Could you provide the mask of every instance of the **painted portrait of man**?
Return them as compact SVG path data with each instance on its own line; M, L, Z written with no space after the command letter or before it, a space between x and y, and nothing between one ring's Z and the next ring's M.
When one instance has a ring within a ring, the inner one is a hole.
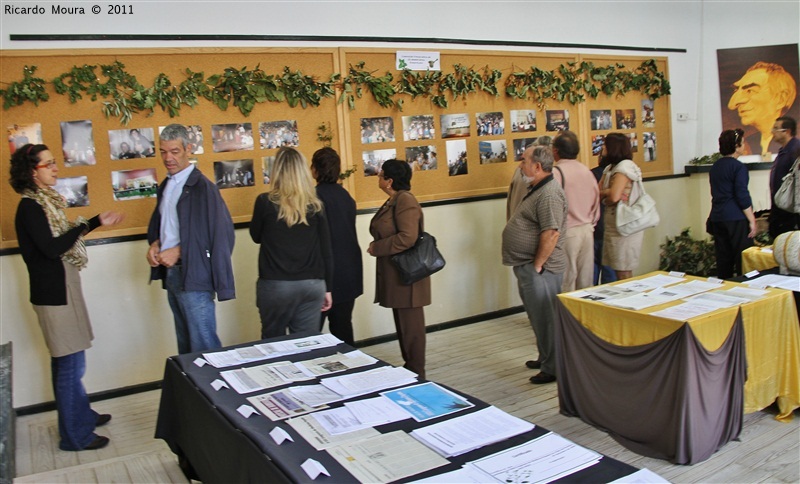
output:
M717 51L720 88L720 97L723 129L743 128L745 132L745 142L746 154L758 154L764 156L766 162L769 158L765 155L777 153L779 146L772 138L772 128L776 118L786 115L798 118L800 114L800 105L797 101L797 82L800 75L798 64L798 44L731 49L721 49Z

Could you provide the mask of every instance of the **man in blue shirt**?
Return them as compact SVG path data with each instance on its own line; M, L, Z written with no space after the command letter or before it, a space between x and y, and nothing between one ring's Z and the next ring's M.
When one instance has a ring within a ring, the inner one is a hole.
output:
M183 125L173 124L164 128L160 136L160 153L169 176L158 188L158 203L149 223L147 260L151 266L151 280L162 280L174 316L179 354L196 352L222 347L216 332L215 296L222 301L236 298L231 260L234 241L234 229L231 216L216 186L188 161L192 147L188 132Z
M800 154L800 141L796 137L796 120L787 116L777 118L772 129L773 139L781 146L770 173L770 198L772 202L769 217L769 234L773 239L782 233L797 229L800 215L785 211L774 205L774 196L780 187L784 176L788 174L795 160Z

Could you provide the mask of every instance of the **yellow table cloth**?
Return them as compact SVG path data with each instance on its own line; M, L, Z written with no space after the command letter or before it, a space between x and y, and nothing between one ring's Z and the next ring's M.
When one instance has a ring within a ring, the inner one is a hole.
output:
M649 314L683 302L675 301L637 311L608 306L600 302L583 299L569 293L558 295L559 299L571 314L585 327L602 340L618 346L636 346L651 343L670 335L685 324L689 324L697 339L707 350L713 351L719 348L728 336L737 314L741 308L745 337L747 368L747 380L745 386L744 413L750 413L763 409L777 401L779 409L778 420L791 420L794 409L800 408L800 328L797 311L791 291L767 288L768 294L760 299L736 307L720 309L685 321L673 320ZM730 282L722 282L720 289L729 289L740 284ZM654 272L635 278L642 279L665 272ZM697 277L685 276L686 280L704 280Z
M756 246L745 249L742 253L742 271L746 274L754 270L762 271L773 268L778 267L778 263L775 258L771 246L767 247L754 247Z

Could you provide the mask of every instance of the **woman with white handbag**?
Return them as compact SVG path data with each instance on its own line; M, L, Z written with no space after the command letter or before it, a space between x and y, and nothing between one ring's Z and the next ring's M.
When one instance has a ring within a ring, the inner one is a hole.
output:
M629 137L620 133L610 133L605 137L601 155L601 164L607 164L599 184L600 197L604 207L604 232L602 264L610 267L615 271L618 280L630 278L638 265L640 257L643 238L643 230L627 235L620 232L617 221L619 204L633 205L643 194L641 169L632 161L632 154Z

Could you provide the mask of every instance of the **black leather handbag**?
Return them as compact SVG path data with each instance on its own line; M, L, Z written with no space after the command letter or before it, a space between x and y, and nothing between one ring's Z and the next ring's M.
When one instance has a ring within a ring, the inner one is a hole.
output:
M395 255L391 256L391 260L399 272L401 281L405 285L410 285L431 275L443 269L446 263L445 260L437 247L435 237L426 232L422 231L420 226L419 238L413 247ZM393 207L393 216L396 232L397 226Z

